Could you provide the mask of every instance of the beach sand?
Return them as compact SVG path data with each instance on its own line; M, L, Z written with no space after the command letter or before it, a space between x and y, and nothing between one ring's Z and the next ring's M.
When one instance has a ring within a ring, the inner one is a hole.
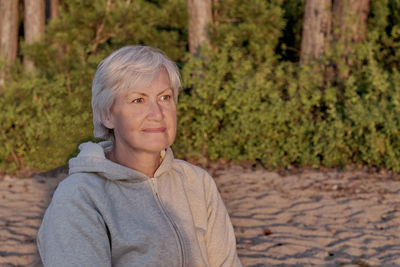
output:
M370 173L366 171L312 170L298 170L287 172L274 172L237 165L221 165L209 169L216 182L230 214L237 238L237 245L239 256L244 266L400 266L400 176L388 173ZM61 168L46 174L24 179L5 176L0 181L0 266L42 266L35 245L36 233L45 210L57 185L66 175L66 168Z

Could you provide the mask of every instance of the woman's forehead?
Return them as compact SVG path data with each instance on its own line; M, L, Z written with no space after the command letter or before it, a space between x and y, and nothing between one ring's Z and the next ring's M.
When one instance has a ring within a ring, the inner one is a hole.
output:
M127 86L125 91L124 89L123 92L124 95L139 94L147 95L150 93L161 93L169 90L173 92L173 90L168 74L165 72L161 72L151 81L150 79L135 83L134 85L132 84Z
M135 88L145 88L151 85L155 81L160 78L160 75L163 79L167 79L170 83L170 78L168 72L163 68L158 68L151 71L141 73L127 70L123 71L118 75L116 75L116 89L121 90Z

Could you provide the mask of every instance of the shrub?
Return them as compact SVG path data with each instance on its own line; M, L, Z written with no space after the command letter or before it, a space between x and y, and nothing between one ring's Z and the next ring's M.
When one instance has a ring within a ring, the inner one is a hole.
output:
M199 57L193 57L188 61L183 70L186 90L182 95L179 107L180 128L176 148L182 155L215 159L222 158L239 161L261 161L266 168L279 168L289 165L318 167L323 166L338 167L353 163L383 167L400 171L400 161L399 132L400 126L399 113L400 85L397 71L389 72L378 66L369 45L359 45L359 51L352 56L365 63L354 66L346 80L325 80L325 66L320 64L308 65L299 65L287 62L275 63L265 62L254 69L251 58L243 55L241 50L232 46L233 42L227 42L216 54L206 48Z
M22 45L24 56L30 56L35 62L36 70L35 74L25 74L17 64L11 72L12 77L0 91L1 114L0 142L5 147L0 150L0 170L7 173L28 170L45 171L66 163L68 156L76 152L77 143L92 138L92 124L90 104L91 82L97 63L112 51L127 44L147 44L160 48L181 66L184 87L178 105L179 127L174 149L179 157L261 162L267 168L280 168L288 165L341 167L352 163L383 167L400 172L400 80L399 49L400 45L398 0L372 1L367 41L352 48L353 53L344 58L340 45L328 52L326 58L309 65L296 62L298 54L291 52L300 46L301 13L296 9L304 5L304 0L297 3L279 0L252 0L245 2L237 0L222 0L215 2L213 17L215 23L209 27L213 47L204 47L196 57L186 53L187 40L185 0L131 1L117 0L108 8L105 0L85 2L73 0L64 3L60 19L52 21L41 41L31 46Z
M79 140L91 134L91 116L89 106L87 88L75 87L73 91L69 92L65 90L67 81L62 76L58 76L51 80L33 76L23 76L7 84L7 88L1 94L0 101L3 111L0 115L0 120L2 127L0 131L0 142L5 146L0 151L0 169L10 172L20 171L25 169L42 170L48 170L66 163L66 153L71 153L73 148Z

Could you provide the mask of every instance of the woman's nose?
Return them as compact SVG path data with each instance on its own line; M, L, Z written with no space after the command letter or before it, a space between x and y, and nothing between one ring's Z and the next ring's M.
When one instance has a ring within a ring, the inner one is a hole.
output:
M161 120L163 117L161 106L157 102L153 102L150 104L148 117L151 119L156 120Z

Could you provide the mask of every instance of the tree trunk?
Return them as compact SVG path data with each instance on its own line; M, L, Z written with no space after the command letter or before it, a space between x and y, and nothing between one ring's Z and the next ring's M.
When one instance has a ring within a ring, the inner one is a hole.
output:
M8 72L8 67L14 62L17 57L18 39L18 0L0 0L0 60L0 87L4 86L4 82Z
M332 48L337 49L338 57L336 64L337 75L341 79L345 79L350 76L351 69L355 63L351 56L354 52L354 44L361 42L365 39L367 30L368 20L368 16L370 5L370 0L334 0L333 9L333 32Z
M210 42L207 31L207 25L212 22L212 7L211 0L188 0L189 25L188 33L189 37L189 52L195 55L203 42L210 44Z
M55 18L59 17L59 0L50 0L50 18Z
M370 0L335 0L333 6L333 20L334 30L338 33L334 35L334 40L342 40L348 43L356 43L364 40L366 35L367 29L368 15L370 7Z
M24 0L25 15L24 20L24 36L26 44L31 44L38 40L44 32L45 22L45 0ZM34 70L34 65L32 61L28 58L24 56L24 67L29 71Z
M0 13L2 14L0 17L0 54L1 60L4 60L4 63L7 65L11 64L17 57L18 40L18 0L0 0Z
M306 0L303 26L301 48L300 60L303 62L311 60L320 58L323 54L326 48L330 36L331 26L331 0Z

